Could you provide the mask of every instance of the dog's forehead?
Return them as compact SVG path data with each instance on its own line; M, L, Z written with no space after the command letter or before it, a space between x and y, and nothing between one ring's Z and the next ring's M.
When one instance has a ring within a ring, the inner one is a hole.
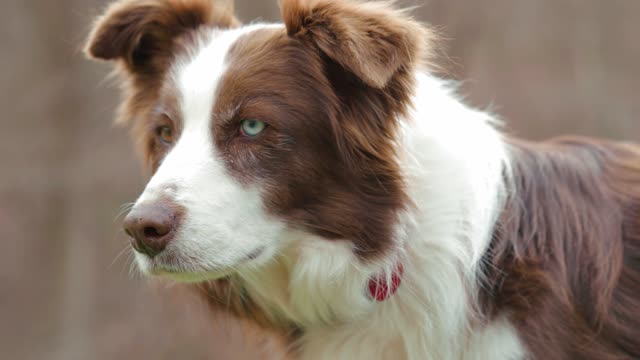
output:
M178 102L186 128L196 124L199 124L210 118L220 82L228 67L229 54L237 42L244 37L251 36L265 30L271 29L284 28L283 24L255 24L248 26L230 30L212 29L201 35L187 51L187 55L178 60L173 70L173 81L177 88Z

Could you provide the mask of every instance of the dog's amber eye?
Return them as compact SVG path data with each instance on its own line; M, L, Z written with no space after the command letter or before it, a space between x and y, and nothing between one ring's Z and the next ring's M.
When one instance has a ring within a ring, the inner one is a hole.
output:
M241 121L240 131L242 135L251 138L258 136L266 127L265 123L261 121L253 119L246 119Z
M162 127L158 127L156 131L158 136L162 142L168 145L173 143L174 139L173 136L174 138L173 130L168 126L160 126Z

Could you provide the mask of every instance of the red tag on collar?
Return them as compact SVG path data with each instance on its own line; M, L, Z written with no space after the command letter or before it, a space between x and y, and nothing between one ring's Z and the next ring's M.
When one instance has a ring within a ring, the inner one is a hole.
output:
M376 277L372 277L369 281L368 286L369 295L371 299L376 301L381 302L386 300L396 293L397 290L401 283L404 272L403 264L399 263L392 272L390 279L390 283L388 283L385 274Z

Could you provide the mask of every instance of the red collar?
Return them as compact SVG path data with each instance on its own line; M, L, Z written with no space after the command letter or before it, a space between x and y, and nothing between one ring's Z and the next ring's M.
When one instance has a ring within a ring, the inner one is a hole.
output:
M387 275L384 273L374 276L369 279L368 286L368 292L371 299L380 302L385 301L396 293L399 286L400 286L404 272L404 266L399 262L394 268L390 278L390 284L387 280Z

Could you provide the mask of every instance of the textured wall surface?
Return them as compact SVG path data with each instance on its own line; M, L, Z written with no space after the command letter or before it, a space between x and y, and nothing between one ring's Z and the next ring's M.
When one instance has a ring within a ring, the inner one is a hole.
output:
M0 234L0 352L5 359L206 359L255 358L254 346L265 339L257 332L242 336L247 331L226 317L207 314L206 307L174 286L156 284L132 275L125 239L120 228L119 206L134 199L144 184L144 176L123 129L112 126L111 120L117 100L117 88L104 80L109 68L85 61L80 51L92 18L106 5L99 0L6 0L0 13ZM510 132L533 140L565 132L640 141L640 20L640 0L413 0L400 3L417 6L415 14L433 25L442 36L440 64L447 76L464 81L461 88L471 103L483 107L490 106L505 119ZM255 19L278 20L276 0L239 0L236 5L243 21Z

